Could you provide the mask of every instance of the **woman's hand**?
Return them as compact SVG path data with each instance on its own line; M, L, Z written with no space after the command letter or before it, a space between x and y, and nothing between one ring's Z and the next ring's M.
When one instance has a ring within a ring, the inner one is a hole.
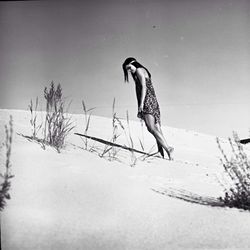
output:
M138 107L138 112L137 117L141 119L143 119L143 109L140 105L140 107Z
M142 113L143 110L143 106L141 104L138 109L138 113Z

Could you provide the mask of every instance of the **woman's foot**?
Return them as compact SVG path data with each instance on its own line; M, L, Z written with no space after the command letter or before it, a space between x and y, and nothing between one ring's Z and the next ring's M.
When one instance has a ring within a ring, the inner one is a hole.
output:
M169 160L173 160L173 156L172 156L174 149L173 147L169 147L167 148L167 152L169 159Z

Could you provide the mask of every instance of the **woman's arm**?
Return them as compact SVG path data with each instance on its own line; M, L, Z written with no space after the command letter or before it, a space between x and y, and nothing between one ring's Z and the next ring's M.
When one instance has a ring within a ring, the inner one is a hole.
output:
M142 111L143 109L144 102L146 94L146 84L145 73L143 68L138 68L136 72L140 83L142 88L141 89L141 97L139 109Z

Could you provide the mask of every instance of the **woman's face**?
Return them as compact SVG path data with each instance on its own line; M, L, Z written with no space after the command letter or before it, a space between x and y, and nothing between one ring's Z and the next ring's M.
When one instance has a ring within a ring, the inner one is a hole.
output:
M136 69L136 67L134 65L130 64L129 63L126 67L127 71L133 73L135 73Z

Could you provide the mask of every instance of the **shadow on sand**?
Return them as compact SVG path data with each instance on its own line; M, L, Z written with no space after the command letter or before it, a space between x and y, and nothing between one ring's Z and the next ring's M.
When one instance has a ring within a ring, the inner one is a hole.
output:
M214 207L227 207L223 201L222 201L218 198L206 196L201 196L197 194L193 193L183 189L167 188L162 188L158 187L160 188L152 188L153 191L161 194L164 195L182 200L186 201L187 202L203 205Z

